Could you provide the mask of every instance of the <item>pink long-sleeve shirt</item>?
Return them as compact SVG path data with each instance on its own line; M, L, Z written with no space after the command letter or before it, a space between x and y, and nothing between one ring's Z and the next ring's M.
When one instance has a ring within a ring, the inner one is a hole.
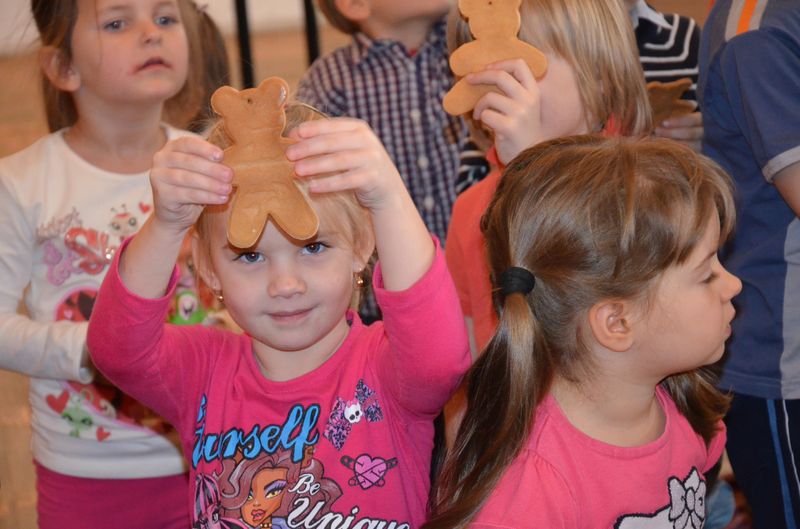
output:
M336 352L318 368L295 379L278 383L263 376L254 357L251 338L203 326L179 327L163 324L172 292L157 301L140 298L128 291L118 275L118 255L99 293L88 333L89 348L96 366L122 388L163 415L176 426L191 469L191 507L197 527L303 527L372 527L383 521L386 528L418 527L424 519L429 483L429 470L433 440L433 422L469 364L468 344L458 299L439 248L428 273L405 292L384 291L379 267L375 275L376 295L385 320L365 327L356 313L349 313L350 332Z

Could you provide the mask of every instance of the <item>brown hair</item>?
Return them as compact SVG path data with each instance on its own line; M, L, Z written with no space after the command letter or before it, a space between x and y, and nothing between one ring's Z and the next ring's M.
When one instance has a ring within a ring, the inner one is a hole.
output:
M599 130L613 119L615 131L622 135L632 136L650 132L652 128L651 110L629 17L619 0L523 0L520 9L521 24L518 37L546 53L554 54L566 61L574 71L589 130ZM448 20L448 46L452 50L473 39L466 20L454 10ZM477 125L472 121L471 127L474 133ZM478 131L479 141L482 134Z
M319 9L330 24L335 28L347 34L353 34L359 31L360 29L359 25L343 15L336 6L336 0L317 0L317 4Z
M165 113L169 122L182 127L195 114L201 103L200 86L204 68L204 55L197 22L198 13L192 0L177 0L189 47L189 65L187 79L182 89L165 103ZM73 31L78 17L78 0L31 0L31 7L42 45L54 47L62 55L62 60L68 63L72 60L71 44ZM72 94L59 90L49 82L46 76L42 75L42 84L45 107L49 130L53 132L76 123L78 117Z
M574 381L585 380L592 367L584 337L584 315L596 303L605 299L630 299L646 305L662 272L685 261L701 238L711 211L719 212L722 240L731 233L735 214L730 178L712 161L673 141L658 139L609 139L596 136L577 136L551 140L522 152L507 168L482 222L493 279L511 266L527 268L537 280L530 294L511 294L497 301L500 318L497 332L467 375L468 409L442 475L431 521L424 528L462 528L474 517L528 438L535 418L535 410L547 394L555 375ZM729 400L715 389L710 373L702 368L668 377L661 383L697 433L710 442Z

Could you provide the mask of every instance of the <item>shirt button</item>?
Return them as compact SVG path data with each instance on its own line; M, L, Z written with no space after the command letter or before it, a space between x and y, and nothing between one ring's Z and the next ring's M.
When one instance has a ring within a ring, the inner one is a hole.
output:
M416 109L412 109L409 113L409 115L411 119L415 124L419 124L421 119L421 114L420 110Z
M429 195L424 197L423 202L423 206L425 210L429 212L433 210L435 205L434 198Z
M424 170L428 168L430 164L429 159L425 156L424 155L419 157L417 161L418 167Z

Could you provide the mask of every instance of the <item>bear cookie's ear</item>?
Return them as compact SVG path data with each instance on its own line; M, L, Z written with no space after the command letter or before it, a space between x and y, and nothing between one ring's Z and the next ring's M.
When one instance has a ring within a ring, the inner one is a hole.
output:
M279 226L286 235L295 240L308 240L316 234L319 224L318 218L303 189L299 186L294 174L294 166L285 158L284 149L296 140L282 137L285 120L284 108L289 92L288 85L282 78L265 79L257 88L238 91L230 87L219 88L212 97L212 108L222 117L224 128L233 142L224 152L223 162L234 170L233 188L227 234L230 244L238 248L250 248L256 245L269 219Z
M239 105L239 91L230 86L222 86L214 92L210 100L212 108L216 114L223 116L232 109L234 105Z

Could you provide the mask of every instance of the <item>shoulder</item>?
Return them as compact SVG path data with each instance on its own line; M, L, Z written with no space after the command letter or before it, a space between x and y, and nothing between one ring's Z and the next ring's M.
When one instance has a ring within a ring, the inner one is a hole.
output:
M462 222L468 221L471 219L479 219L488 206L495 191L500 177L500 171L494 168L487 177L468 188L457 197L453 207L453 211L452 215L453 221Z
M15 193L25 194L25 190L30 190L34 196L44 194L48 178L55 178L57 174L50 169L63 169L63 158L65 154L63 150L60 132L46 135L27 147L15 153L0 159L0 185L6 188L9 193Z
M539 527L558 528L577 527L577 514L580 508L566 477L553 465L535 450L526 447L507 469L475 520L475 527L513 527L518 529ZM532 512L536 513L535 517L530 516Z

